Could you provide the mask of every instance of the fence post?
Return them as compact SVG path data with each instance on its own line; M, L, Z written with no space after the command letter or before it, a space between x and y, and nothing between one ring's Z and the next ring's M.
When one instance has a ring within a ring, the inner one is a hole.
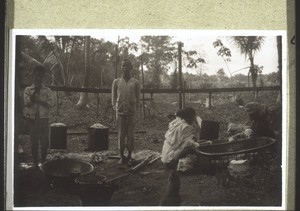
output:
M179 88L178 94L179 92L179 109L182 109L182 103L183 105L182 98L182 58L181 51L182 43L180 42L178 42L178 62L179 78L178 76L179 83L178 90Z
M191 93L189 93L189 101L191 101ZM191 89L191 83L189 83L189 89Z
M56 92L56 99L57 103L56 112L58 116L59 114L59 95L57 90Z
M96 112L97 119L99 115L98 116L99 112L99 100L100 102L99 97L99 93L97 93L97 114Z
M142 87L143 89L145 88L144 81L144 77L143 62L143 53L141 56L141 61L139 62L141 62L140 66L141 64L142 79ZM142 106L143 118L145 118L145 95L144 91L143 91L142 96Z
M209 108L211 108L211 98L212 94L213 93L209 92Z

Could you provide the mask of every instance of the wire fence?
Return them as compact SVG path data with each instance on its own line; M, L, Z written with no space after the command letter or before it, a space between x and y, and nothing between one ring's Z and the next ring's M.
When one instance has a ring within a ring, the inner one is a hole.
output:
M254 92L257 96L259 92L264 91L281 91L281 86L267 86L265 87L241 87L219 88L212 88L190 89L141 89L141 93L148 94L151 96L149 97L144 97L146 95L140 95L143 97L139 100L141 101L141 111L144 117L147 111L151 110L151 105L153 105L153 94L178 94L178 100L177 104L180 108L185 107L186 101L186 94L206 94L208 95L206 104L209 109L212 105L213 94L226 93L233 93L233 97L237 92ZM56 92L56 110L58 115L59 105L59 92L74 92L79 93L83 92L88 93L95 93L97 96L97 115L98 117L99 105L99 94L103 93L110 94L112 89L90 88L66 87L48 86L52 91ZM103 109L107 112L104 113L109 113L108 111L112 109L112 107L110 103ZM26 87L26 85L21 85L21 87Z

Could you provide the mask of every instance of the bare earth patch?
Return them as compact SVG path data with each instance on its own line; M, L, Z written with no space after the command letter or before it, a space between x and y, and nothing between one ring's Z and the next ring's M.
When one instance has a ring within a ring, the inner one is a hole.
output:
M251 164L251 175L245 178L237 179L230 177L226 168L210 172L204 172L200 168L189 174L180 174L181 184L180 194L182 201L181 206L229 206L244 205L255 206L279 206L281 202L281 173L280 162L273 160L266 162L264 157L259 157L256 163ZM167 184L168 175L161 161L158 160L151 165L147 165L139 171L130 174L113 182L118 187L113 193L110 201L102 204L99 202L99 206L158 206ZM76 192L65 187L51 186L46 175L38 169L24 168L16 168L15 175L15 206L19 207L34 206L82 206L82 199ZM146 130L146 133L136 134L135 154L145 149L160 154L162 147L165 133L169 120L166 115L175 111L177 106L171 102L176 102L177 96L170 97L162 96L157 96L156 105L159 114L152 112L139 122L137 130ZM108 180L124 174L130 167L120 165L114 156L118 156L117 143L117 134L109 133L109 153L97 152L101 158L92 160L91 152L86 151L88 144L87 133L69 135L68 136L66 153L85 154L95 168L92 174L104 175ZM96 117L96 107L78 111L73 105L59 105L59 115L56 114L56 107L52 112L51 122L64 122L70 130L87 132L87 128L95 123L99 123L110 126L110 131L113 131L113 117L104 117L102 112ZM233 103L227 102L209 109L197 104L187 102L188 106L193 106L202 119L214 119L220 121L221 125L220 138L226 138L227 120L244 124L247 119L245 112ZM24 152L18 155L20 163L31 163L29 135L21 135L19 140ZM273 106L277 96L276 93L266 93L258 98L258 100ZM101 111L106 105L104 99L100 107ZM50 151L48 159L52 159L54 151ZM199 133L196 126L195 133ZM198 99L195 95L193 101Z

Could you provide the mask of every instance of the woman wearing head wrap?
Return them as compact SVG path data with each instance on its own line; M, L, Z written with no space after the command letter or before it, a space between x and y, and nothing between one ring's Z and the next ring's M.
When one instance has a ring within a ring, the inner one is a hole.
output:
M180 178L177 172L177 166L180 158L182 158L186 152L185 150L190 147L198 147L199 144L193 140L192 126L191 126L194 121L195 117L195 110L187 107L180 110L176 113L176 118L172 121L169 124L168 130L165 135L165 139L161 155L161 160L165 165L169 173L169 176L166 190L161 200L160 205L167 206L180 206L180 197L179 193L180 187Z
M174 120L170 122L168 130L165 135L165 139L162 151L161 158L162 162L168 166L176 168L179 159L180 159L182 153L187 147L192 146L197 147L200 145L193 140L192 126L191 126L195 118L195 113L194 109L188 107L178 111Z

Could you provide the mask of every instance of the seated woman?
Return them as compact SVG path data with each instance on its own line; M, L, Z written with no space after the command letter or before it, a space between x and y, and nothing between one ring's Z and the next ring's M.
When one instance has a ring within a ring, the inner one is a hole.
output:
M176 118L172 121L169 124L168 130L165 135L165 139L161 155L161 159L164 164L169 168L173 168L177 167L178 161L182 157L185 150L190 147L197 147L200 145L193 140L193 128L191 125L193 124L195 117L195 110L191 108L187 107L180 110L176 113Z
M161 160L165 165L169 173L169 176L167 185L166 190L161 200L160 205L165 206L178 206L181 202L179 193L180 187L180 180L179 176L177 172L177 166L180 158L191 152L187 149L197 147L200 145L193 140L192 126L191 126L194 121L195 117L195 110L191 108L185 108L180 110L176 114L176 118L170 122L168 130L165 135L165 139L161 155Z

